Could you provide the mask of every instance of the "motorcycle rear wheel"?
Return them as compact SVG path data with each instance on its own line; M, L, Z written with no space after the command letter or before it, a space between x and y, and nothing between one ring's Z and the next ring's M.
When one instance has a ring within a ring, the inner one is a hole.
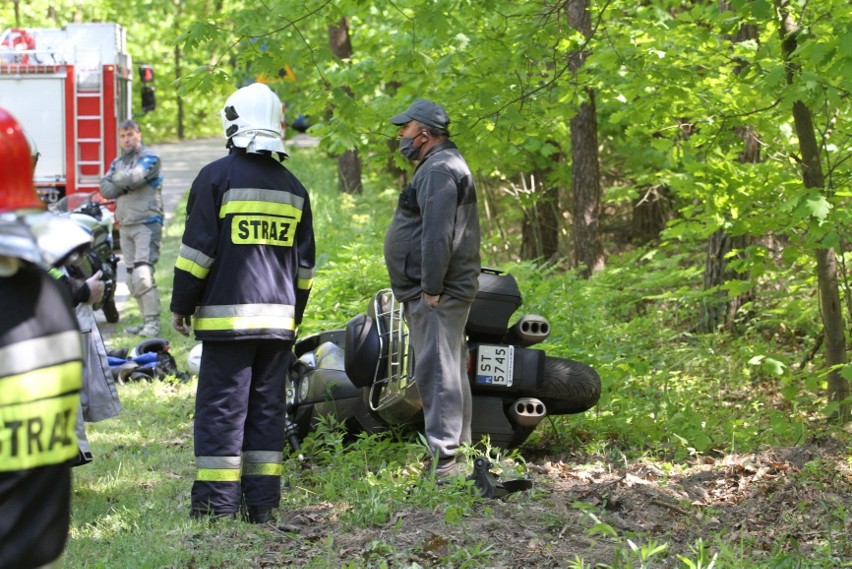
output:
M106 321L110 323L114 323L118 322L120 317L119 312L116 306L113 297L109 299L104 301L102 308Z
M546 356L543 380L537 392L538 397L545 403L548 414L552 415L561 414L574 414L583 412L591 408L598 402L601 391L601 382L598 373L590 366L570 359Z

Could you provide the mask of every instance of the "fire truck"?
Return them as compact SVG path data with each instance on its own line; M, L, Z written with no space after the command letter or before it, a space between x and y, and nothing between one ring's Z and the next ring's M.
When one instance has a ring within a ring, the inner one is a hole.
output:
M53 203L67 194L96 192L99 188L99 181L119 151L117 131L119 122L132 116L131 104L132 64L127 48L126 30L116 23L77 23L58 29L34 28L13 28L5 31L0 38L0 107L4 107L20 122L40 153L34 176L38 192L46 202ZM139 68L143 79L153 79L153 70Z

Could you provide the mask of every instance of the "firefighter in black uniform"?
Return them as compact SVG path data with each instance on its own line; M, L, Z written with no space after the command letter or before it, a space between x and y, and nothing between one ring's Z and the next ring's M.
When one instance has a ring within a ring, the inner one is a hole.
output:
M33 187L29 147L20 125L5 110L0 109L0 237L0 298L4 299L0 319L0 567L22 569L60 564L70 522L71 465L78 452L75 428L82 378L82 347L80 334L67 290L48 274L47 270L88 246L90 237L69 219L46 212Z
M242 505L247 521L260 524L271 519L280 502L285 420L284 386L296 333L307 303L315 268L315 246L309 197L304 187L282 163L286 156L282 138L283 113L280 100L265 84L252 84L233 93L221 113L230 154L205 166L193 182L187 204L186 224L176 265L171 305L175 330L187 336L191 325L203 346L199 374L194 425L196 476L191 495L192 518L236 517Z

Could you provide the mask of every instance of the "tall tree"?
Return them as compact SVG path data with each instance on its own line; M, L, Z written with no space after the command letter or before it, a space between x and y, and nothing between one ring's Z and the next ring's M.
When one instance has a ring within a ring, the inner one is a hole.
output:
M178 140L183 140L185 137L184 112L183 96L179 91L176 95L176 132ZM175 81L179 82L182 76L182 50L180 42L175 42L174 47L174 73ZM176 0L176 16L179 21L183 11L183 2Z
M587 277L604 267L604 258L599 231L601 193L597 130L597 119L594 89L587 87L584 91L585 97L576 114L571 120L572 193L573 228L575 259L582 275ZM592 35L592 25L589 10L589 0L569 0L565 7L570 25L584 35L588 40ZM575 76L589 55L585 49L575 51L570 56L570 67Z
M852 407L850 400L850 383L841 374L841 369L847 362L845 327L839 292L837 255L833 247L818 246L815 251L817 269L820 307L824 332L825 357L828 367L828 400L838 405L837 415L844 421L849 421ZM819 146L816 138L812 112L803 100L795 99L792 104L792 114L799 143L801 176L804 187L821 192L828 190L820 156ZM800 27L792 13L789 0L775 0L780 20L780 32L782 39L782 53L786 67L786 81L791 85L795 84L797 74L803 71L793 56L799 48Z
M360 193L362 189L362 167L357 147L344 150L338 158L338 186L341 191L347 193ZM330 49L345 65L353 56L348 18L341 17L337 23L329 26L328 31ZM339 86L349 97L353 97L353 90L347 85Z

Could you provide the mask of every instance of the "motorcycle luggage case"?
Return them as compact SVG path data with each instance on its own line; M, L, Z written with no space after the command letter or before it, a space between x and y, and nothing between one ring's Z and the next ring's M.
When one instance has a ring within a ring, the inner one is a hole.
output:
M479 290L471 308L466 328L470 334L477 334L495 338L502 338L506 333L511 316L522 303L521 293L515 278L510 274L500 274L484 269L479 276Z

